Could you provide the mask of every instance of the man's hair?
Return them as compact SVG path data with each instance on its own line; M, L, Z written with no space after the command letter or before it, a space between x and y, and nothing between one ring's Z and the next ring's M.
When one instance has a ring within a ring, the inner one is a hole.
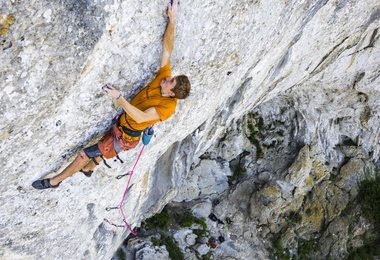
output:
M183 75L180 75L175 77L176 81L176 85L175 86L171 91L175 93L175 95L174 97L178 99L184 99L189 96L190 91L191 87L190 82L187 76Z

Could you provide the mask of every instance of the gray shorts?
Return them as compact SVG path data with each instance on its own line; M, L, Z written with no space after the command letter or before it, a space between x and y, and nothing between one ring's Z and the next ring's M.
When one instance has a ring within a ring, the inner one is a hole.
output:
M89 158L93 158L102 156L102 154L98 146L98 144L94 144L94 145L88 147L83 150L85 153Z

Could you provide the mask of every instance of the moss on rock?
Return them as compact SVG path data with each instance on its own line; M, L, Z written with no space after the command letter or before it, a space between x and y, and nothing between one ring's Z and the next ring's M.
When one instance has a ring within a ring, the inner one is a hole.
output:
M256 114L252 112L251 112L246 115L248 116L244 116L244 121L246 122L248 130L246 134L249 140L256 148L256 157L258 158L262 157L263 153L259 140L259 135L262 130L264 123L263 118Z

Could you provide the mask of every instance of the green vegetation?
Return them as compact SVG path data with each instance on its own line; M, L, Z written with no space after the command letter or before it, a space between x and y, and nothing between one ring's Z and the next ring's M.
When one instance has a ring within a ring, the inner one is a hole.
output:
M235 158L229 162L229 166L233 174L232 176L228 176L228 181L229 185L233 184L233 183L241 178L247 171L247 170L245 167L245 162L244 158L245 158L252 153L246 151L244 151L241 153Z
M276 133L278 135L282 137L284 137L285 133L284 134L284 130L280 129L281 130L277 130Z
M290 258L288 250L286 250L284 249L282 244L281 239L275 239L273 243L274 248L275 252L274 251L275 257L276 259L285 260L289 260L292 258Z
M263 128L264 124L263 118L259 116L252 112L251 111L248 115L247 125L248 127L249 133L247 137L250 141L256 148L256 154L257 158L258 158L262 157L263 153L261 148L260 143L257 137L257 136L260 132L258 131Z
M288 249L283 247L281 240L281 238L276 238L278 239L274 239L273 245L275 257L276 259L285 260L289 260L295 257L294 259L305 260L312 259L312 253L316 251L317 247L317 240L311 239L313 240L305 240L300 238L299 237L297 241L298 245L297 250L297 254L294 256L292 258Z
M164 245L169 253L170 259L175 260L184 259L184 256L174 240L169 233L167 229L170 223L179 225L181 227L190 227L194 224L200 225L201 229L194 229L193 233L197 235L197 242L203 237L207 237L209 233L207 229L207 225L204 220L193 216L190 210L170 210L170 213L166 207L161 212L150 218L144 221L143 226L146 229L155 229L159 228L163 230L162 231L159 238L153 237L151 239L153 246L160 246Z
M338 178L338 174L336 173L331 173L329 177L329 180L333 182L335 182Z
M173 238L170 236L160 233L160 239L154 238L152 238L152 242L154 246L160 246L164 245L169 253L170 259L175 260L183 260L184 258L184 256L180 249L177 245Z
M357 199L361 207L363 213L369 220L373 221L376 232L380 233L380 206L379 208L380 202L380 170L374 173L367 168L364 172L364 177L360 180L359 185L359 191Z
M155 215L150 218L146 219L143 224L143 227L147 229L151 229L160 228L165 229L168 227L170 219L169 216L168 212L166 208L164 208L161 212Z
M207 229L207 224L206 224L204 219L198 218L192 215L191 211L187 210L184 211L176 213L174 213L174 218L177 223L182 227L190 227L194 224L197 224L201 226L201 229L194 229L192 230L195 235L197 235L196 241L199 242L203 237L207 237L209 235L209 231Z
M363 178L360 179L358 185L359 191L356 199L362 210L362 215L364 216L373 223L373 230L369 230L370 234L368 235L363 235L364 244L362 247L349 250L348 253L347 260L370 260L380 258L380 194L380 171L365 169ZM298 245L295 259L305 260L313 258L313 253L317 252L318 248L318 240L314 239L306 240L298 238L297 241ZM288 250L283 245L280 238L278 236L273 242L274 253L276 259L286 260L291 258ZM302 220L299 212L291 211L287 214L287 218L290 222L297 223ZM354 205L349 203L343 211L342 209L341 216L349 216L353 211ZM314 208L307 208L305 211L305 216L311 216L314 212ZM307 198L313 200L313 193L309 191ZM351 220L356 218L350 216Z
M245 174L247 170L245 169L247 168L241 167L240 164L234 172L234 175L233 175L235 179L236 179L240 177L244 174Z
M364 174L363 178L358 182L359 190L357 198L359 204L362 210L364 216L369 220L373 222L375 235L378 239L372 240L365 239L364 246L358 248L353 251L349 252L347 259L352 260L364 260L375 259L375 257L380 257L380 206L380 171L374 172L368 168L364 170Z
M340 216L345 217L349 216L349 215L352 211L354 207L354 204L352 203L347 203L346 207L342 210Z
M292 211L290 211L288 217L289 220L294 223L298 223L302 220L302 216L298 213L300 212Z
M198 224L203 228L201 229L205 230L207 229L207 225L204 220L193 216L190 210L185 210L185 211L177 213L174 213L175 221L182 227L191 227L194 223Z
M117 253L116 254L119 260L126 260L125 255L125 254L121 248L117 251Z
M348 257L347 256L347 260L371 260L376 259L373 257L380 257L380 239L378 239L378 240L370 242L370 243L350 253Z
M275 138L278 139L268 144L260 144L260 140L264 139L264 138L268 133L272 133L274 130L278 137L285 137L285 130L281 129L276 129L276 124L284 124L283 122L279 121L274 122L269 125L265 125L263 117L256 113L250 112L243 117L243 122L245 122L247 127L246 135L249 140L256 148L256 157L260 159L263 155L263 147L268 148L273 148L279 145L283 142L282 138Z
M298 259L303 260L305 260L312 259L311 254L316 251L317 247L317 240L307 240L299 239L298 242L298 246L297 253Z
M160 239L159 239L155 237L151 237L151 241L154 247L155 246L160 246Z
M207 232L207 225L203 219L193 216L190 210L179 210L169 213L166 207L161 212L147 219L143 223L143 227L146 229L155 229L159 228L163 229L167 229L171 220L177 224L182 227L191 227L194 223L200 225L202 229L198 229L203 232Z
M207 237L209 235L209 231L205 229L193 229L193 233L196 235L197 235L196 241L197 243L200 242L203 237Z
M207 254L202 256L201 259L202 260L212 260L213 258L212 257L212 253L210 250Z

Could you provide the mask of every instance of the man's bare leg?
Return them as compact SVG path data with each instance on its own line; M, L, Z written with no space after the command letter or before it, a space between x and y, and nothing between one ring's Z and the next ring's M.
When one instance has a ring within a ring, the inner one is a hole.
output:
M82 171L87 172L93 171L95 169L97 165L95 164L93 160L90 160L89 163L82 168ZM100 157L95 157L95 159L99 164L102 160L102 158Z
M70 164L59 174L50 179L50 185L55 186L67 178L71 176L75 173L79 171L85 166L88 164L91 159L85 154L83 150L82 150L72 163Z

